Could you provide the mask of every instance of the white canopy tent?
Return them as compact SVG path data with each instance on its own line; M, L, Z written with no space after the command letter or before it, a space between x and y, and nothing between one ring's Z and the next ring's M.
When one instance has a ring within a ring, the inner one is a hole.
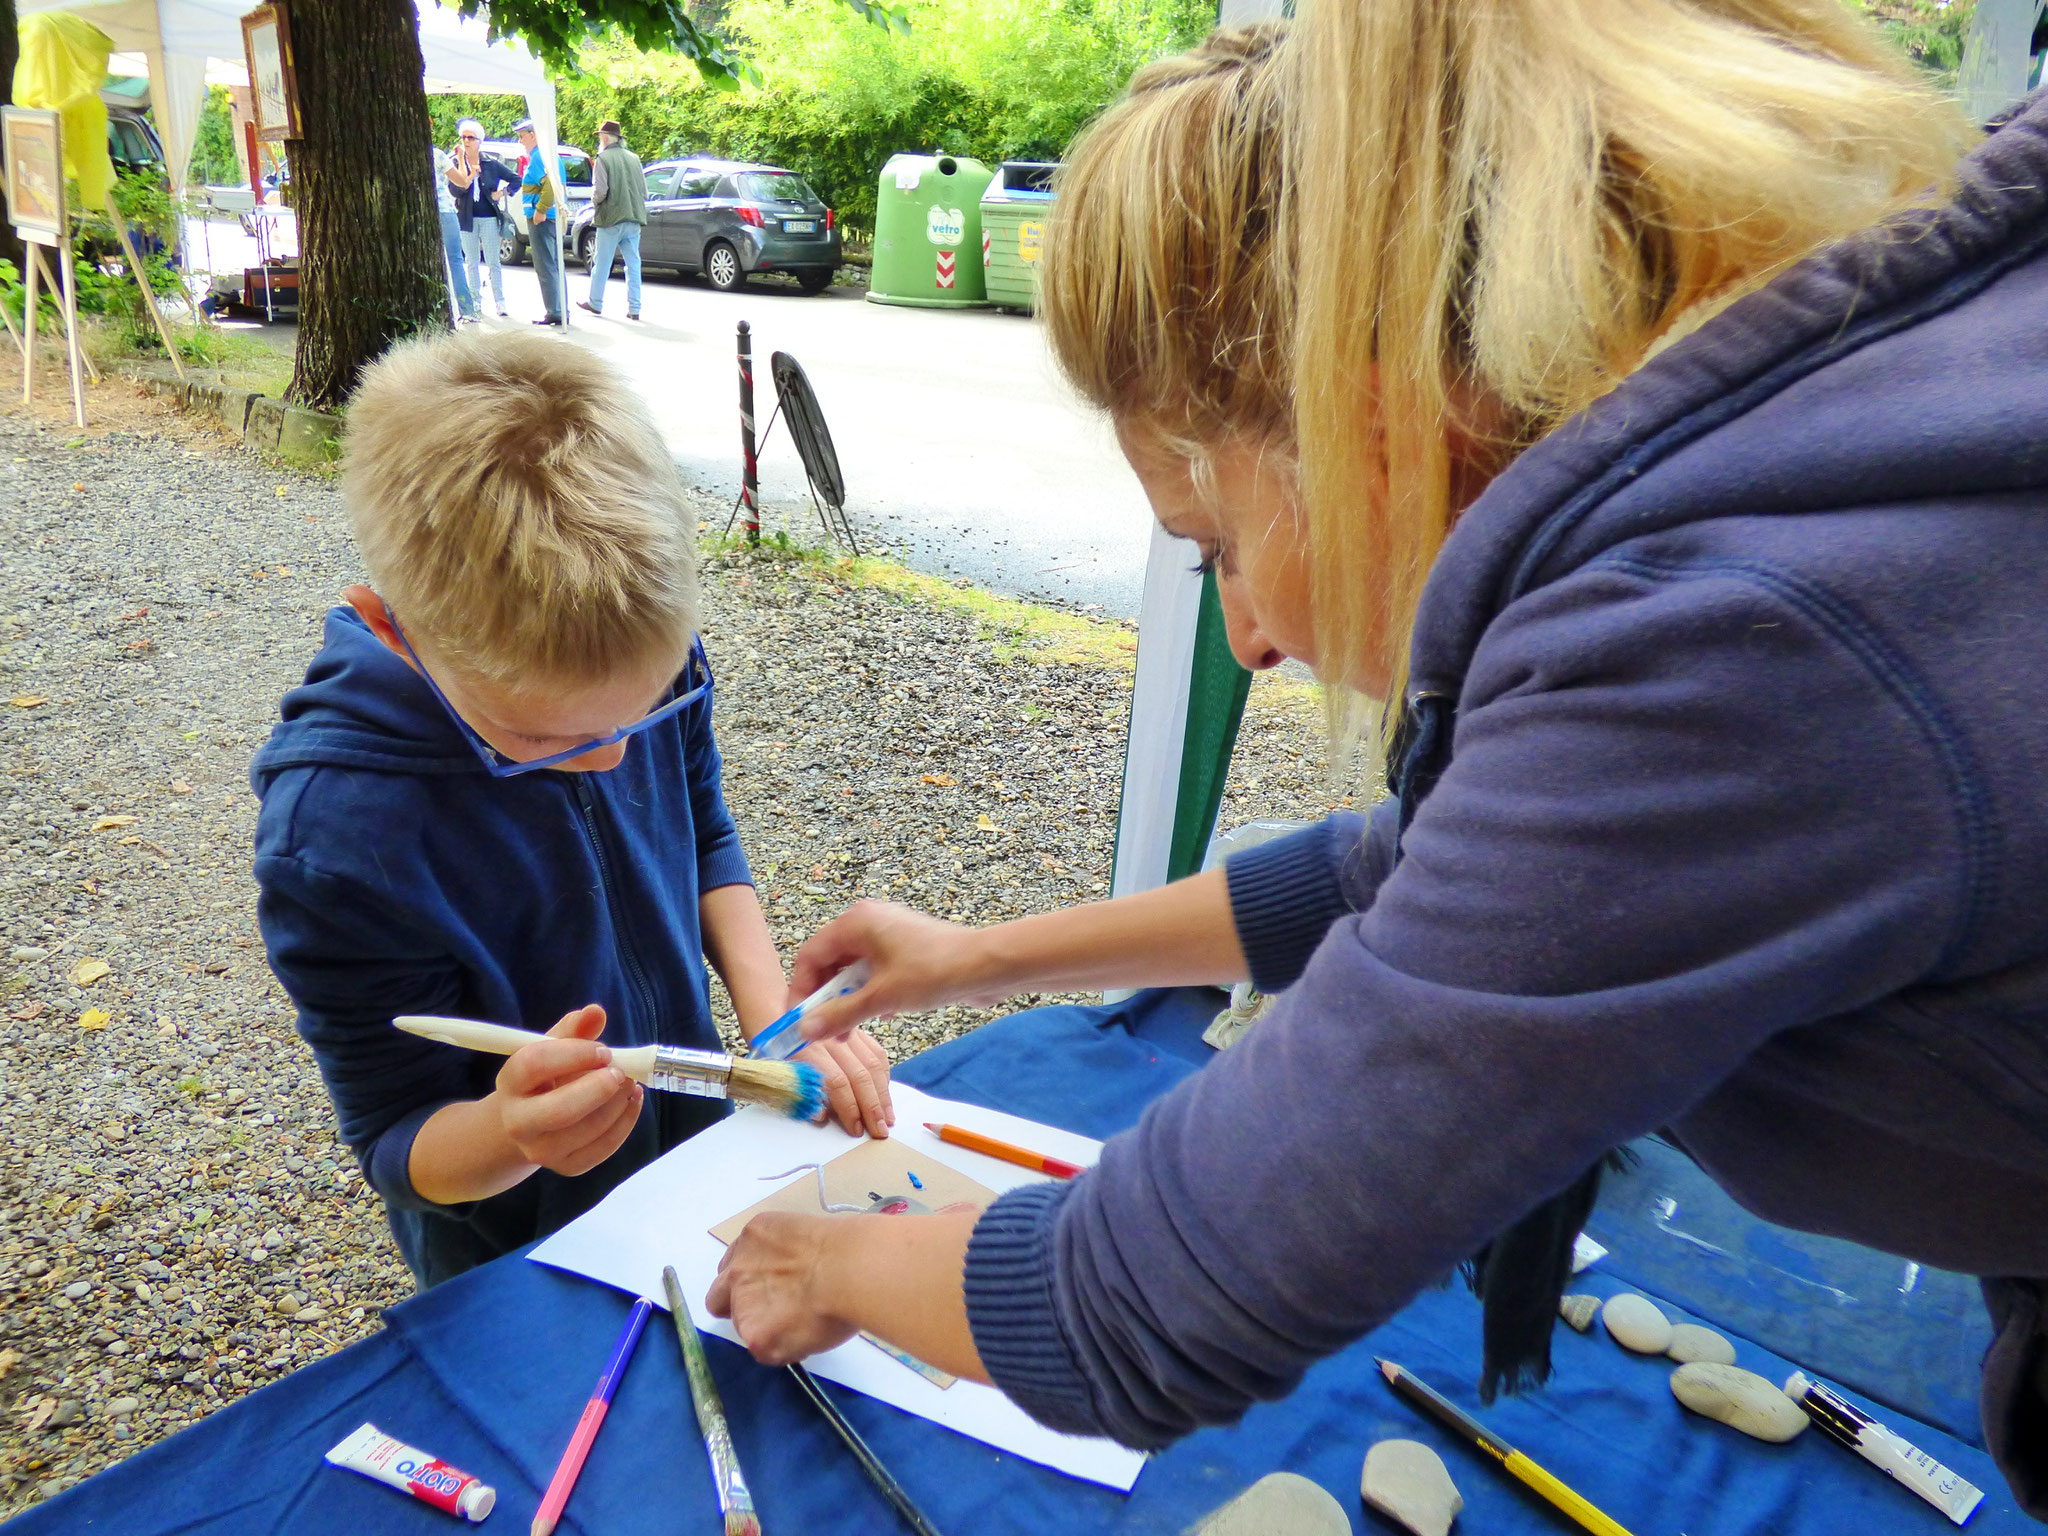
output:
M17 15L62 9L90 21L110 36L117 52L141 56L149 79L153 117L165 150L174 193L184 193L198 121L209 82L246 84L241 21L257 0L17 0ZM488 27L482 20L467 20L426 0L417 0L426 91L522 94L542 144L557 142L556 92L539 61L519 42L488 40ZM549 175L559 174L551 156ZM567 202L558 184L557 202Z

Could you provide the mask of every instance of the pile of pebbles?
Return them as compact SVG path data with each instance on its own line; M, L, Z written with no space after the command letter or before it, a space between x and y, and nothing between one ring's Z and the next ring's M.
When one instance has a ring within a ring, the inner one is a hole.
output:
M359 574L336 483L280 468L111 386L95 392L90 433L0 416L0 557L10 575L0 606L0 1006L0 1519L257 1387L367 1335L412 1286L364 1184L261 949L249 863L256 804L246 774L283 692L300 678L336 592ZM1102 656L1061 662L960 606L892 594L826 562L756 555L710 561L704 585L728 795L784 954L856 896L884 896L977 924L1104 895L1109 877L1129 682L1128 627L1102 623ZM1298 683L1256 688L1225 816L1315 815L1330 804L1314 707ZM876 1029L898 1059L993 1015L954 1009ZM706 524L727 510L705 498Z

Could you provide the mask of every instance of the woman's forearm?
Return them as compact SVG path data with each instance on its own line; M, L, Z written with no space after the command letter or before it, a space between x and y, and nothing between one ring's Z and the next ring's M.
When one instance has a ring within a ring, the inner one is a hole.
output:
M988 991L1002 993L1202 984L1227 986L1246 977L1248 966L1237 935L1224 873L1218 869L1132 896L1019 919L978 932L976 968Z
M963 1289L966 1254L979 1214L971 1211L906 1217L864 1216L830 1221L814 1281L822 1308L855 1329L875 1334L927 1363L956 1376L988 1383L969 1326Z

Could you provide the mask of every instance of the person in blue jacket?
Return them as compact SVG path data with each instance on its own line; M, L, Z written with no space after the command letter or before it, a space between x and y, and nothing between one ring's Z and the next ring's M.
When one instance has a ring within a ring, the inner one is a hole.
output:
M535 1240L591 1206L622 1179L724 1113L725 1101L644 1091L609 1064L609 1047L660 1043L717 1050L705 960L717 968L748 1038L789 1006L784 978L721 787L710 668L698 631L692 513L648 412L604 362L538 337L473 333L403 344L368 371L351 404L344 471L354 530L370 579L327 616L323 644L254 764L259 921L272 967L294 1003L340 1121L415 1276L426 1286ZM847 1131L888 1134L887 1061L864 1035L811 1055ZM553 1030L503 1061L398 1033L390 1020L422 1012Z
M1068 158L1039 306L1066 373L1111 419L1161 521L1215 568L1233 649L1253 669L1299 656L1337 691L1394 701L1388 798L1153 893L971 932L886 905L853 908L808 941L794 967L797 990L862 957L873 980L809 1021L815 1037L875 1015L1021 991L1249 979L1279 1001L1242 1040L1158 1102L1079 1179L1014 1189L979 1216L755 1220L708 1298L764 1361L792 1359L865 1328L948 1370L993 1382L1046 1424L1150 1448L1289 1392L1305 1372L1469 1259L1486 1309L1484 1391L1542 1378L1566 1257L1608 1150L1660 1128L1759 1215L1981 1277L1995 1332L1982 1383L1986 1439L2024 1507L2048 1515L2048 505L2048 98L1980 136L1837 0L1587 0L1560 26L1549 8L1451 0L1313 0L1288 35L1231 33L1143 72Z

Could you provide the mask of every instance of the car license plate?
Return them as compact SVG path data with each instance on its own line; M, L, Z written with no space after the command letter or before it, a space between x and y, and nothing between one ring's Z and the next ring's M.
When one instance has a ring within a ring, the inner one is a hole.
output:
M815 232L817 223L813 220L786 220L783 225L784 231L791 234L801 233L806 234Z

